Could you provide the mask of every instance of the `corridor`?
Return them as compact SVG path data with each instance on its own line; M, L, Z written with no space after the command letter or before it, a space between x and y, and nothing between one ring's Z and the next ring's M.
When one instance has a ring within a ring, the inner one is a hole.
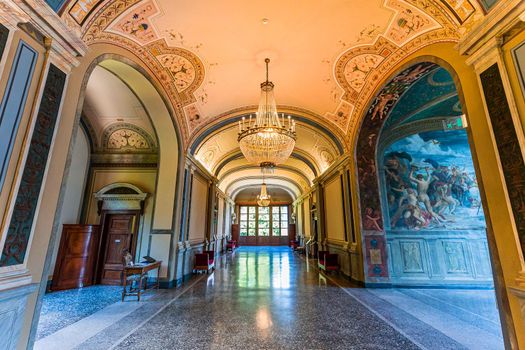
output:
M327 277L320 275L313 264L307 265L303 257L293 253L288 247L243 247L222 258L213 274L199 276L191 281L183 288L175 290L162 290L141 302L117 302L36 342L35 349L70 348L89 349L357 349L503 349L492 291L412 290L388 289L374 290L357 288L336 275Z

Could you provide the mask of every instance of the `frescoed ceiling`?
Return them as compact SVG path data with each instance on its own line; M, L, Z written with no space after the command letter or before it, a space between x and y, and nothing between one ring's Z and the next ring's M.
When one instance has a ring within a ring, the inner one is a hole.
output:
M407 124L415 121L433 117L444 117L459 116L463 114L460 103L454 80L447 70L440 68L436 68L423 76L413 83L403 94L396 103L384 124L382 134L400 125Z
M338 130L344 135L351 129L377 85L403 56L423 46L440 41L457 41L461 35L462 27L479 18L480 8L475 1L401 0L337 0L327 1L307 0L299 2L270 0L248 2L237 0L218 1L166 0L75 0L70 3L62 15L67 22L80 29L86 43L107 42L124 47L136 53L154 73L165 89L174 106L179 106L183 111L180 115L185 143L210 123L224 117L232 110L254 105L258 102L259 84L264 78L264 57L270 57L270 78L276 85L275 91L278 104L302 109L317 117L318 121Z

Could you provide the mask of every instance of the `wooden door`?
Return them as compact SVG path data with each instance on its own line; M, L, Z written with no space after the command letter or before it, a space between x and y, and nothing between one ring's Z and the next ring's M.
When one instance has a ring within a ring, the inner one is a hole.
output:
M137 236L136 232L139 217L138 213L130 212L125 212L121 213L103 213L103 229L101 251L102 252L98 270L99 280L99 284L121 285L121 276L123 268L122 259L122 254L125 249L129 250L135 259L135 249Z
M94 281L94 273L99 237L99 225L63 225L61 240L55 266L51 290L60 290L78 288L92 285Z
M238 244L239 242L240 234L239 225L240 224L232 224L231 231L231 239L237 241Z

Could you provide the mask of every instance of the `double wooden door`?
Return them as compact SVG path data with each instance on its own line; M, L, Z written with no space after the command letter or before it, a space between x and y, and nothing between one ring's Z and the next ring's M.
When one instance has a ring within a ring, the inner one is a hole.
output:
M98 274L97 282L101 284L117 285L121 284L121 279L123 268L122 258L124 250L128 250L134 258L136 246L138 224L140 215L139 212L129 211L123 212L103 212L102 217L102 234L98 264L97 268Z

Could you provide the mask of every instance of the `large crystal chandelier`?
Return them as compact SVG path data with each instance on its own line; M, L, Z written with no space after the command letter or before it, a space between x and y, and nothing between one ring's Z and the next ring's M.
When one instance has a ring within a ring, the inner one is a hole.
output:
M295 122L289 115L285 120L284 114L278 115L273 91L274 85L268 78L268 66L270 59L266 57L266 81L261 84L261 95L258 109L254 119L251 114L248 120L244 117L239 122L239 128L238 141L242 152L249 162L260 166L263 172L270 172L276 166L286 161L293 151L296 139Z

